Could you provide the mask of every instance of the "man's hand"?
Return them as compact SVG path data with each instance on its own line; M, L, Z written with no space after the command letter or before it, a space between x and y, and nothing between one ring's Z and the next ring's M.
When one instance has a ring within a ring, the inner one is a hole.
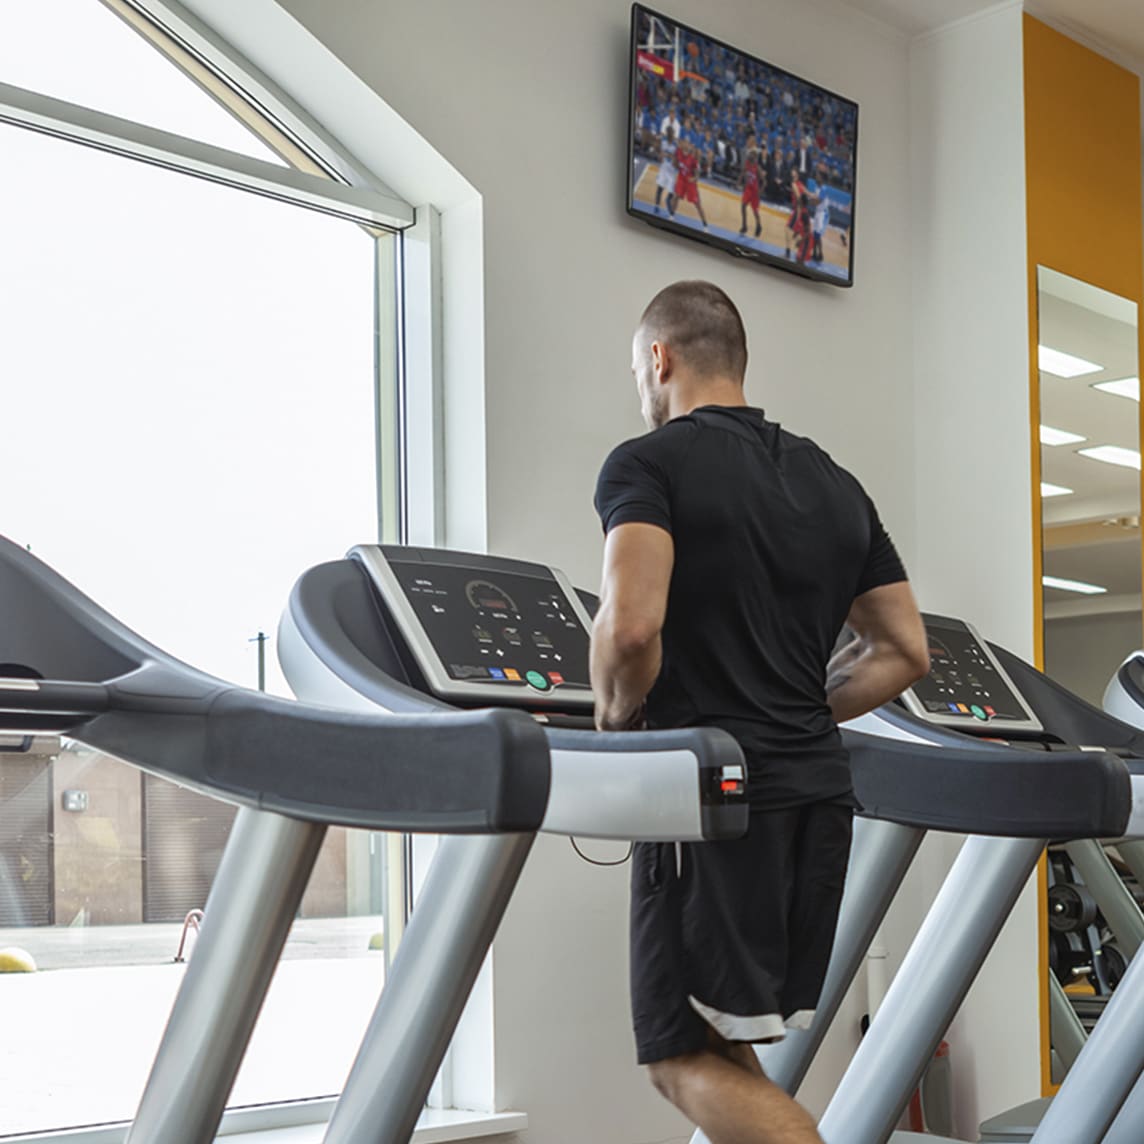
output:
M631 730L644 725L644 702L659 674L662 658L661 633L666 613L667 600L674 560L674 547L671 535L659 526L643 523L626 523L613 528L606 539L600 605L592 630L590 675L596 703L595 716L598 730Z

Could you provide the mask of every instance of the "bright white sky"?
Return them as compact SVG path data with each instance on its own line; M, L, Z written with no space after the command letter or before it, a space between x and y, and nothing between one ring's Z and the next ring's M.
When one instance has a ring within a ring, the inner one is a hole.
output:
M374 392L374 243L354 225L8 126L0 127L0 534L27 546L106 608L157 645L203 669L250 687L257 681L256 632L266 631L270 688L289 695L278 669L273 638L290 589L300 572L376 535ZM96 0L0 0L0 80L276 162L268 150ZM276 1078L241 1094L253 1103L329 1094L338 1086L310 1063L311 1028L294 1021L295 1042L255 1040L244 1071ZM73 1102L60 1105L56 1064L39 1061L46 1092L36 1106L47 1127L89 1122L99 1101L76 1080ZM130 1084L141 1088L148 1049L144 1040L129 1070ZM367 1014L377 992L372 979L357 988L357 1010ZM282 1072L282 1053L299 1066Z
M373 243L351 224L10 127L0 127L4 182L0 197L0 440L0 534L25 545L146 638L202 669L252 687L256 681L255 633L273 634L291 586L302 570L376 537L373 366ZM12 83L264 158L272 157L261 144L95 0L0 0L0 78ZM266 655L272 689L285 692L272 642Z

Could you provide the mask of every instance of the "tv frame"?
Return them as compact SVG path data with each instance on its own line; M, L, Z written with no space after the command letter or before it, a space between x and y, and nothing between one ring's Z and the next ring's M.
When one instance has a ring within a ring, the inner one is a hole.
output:
M740 49L637 1L631 5L628 63L629 69L626 163L626 214L650 226L695 241L743 259L779 269L815 281L849 289L854 283L857 188L857 166L860 106L856 101ZM854 175L851 193L851 221L848 237L849 265L846 279L764 251L745 248L737 243L638 209L634 205L634 190L636 94L638 77L637 52L638 17L641 12L696 35L711 43L852 106L855 111L854 144Z

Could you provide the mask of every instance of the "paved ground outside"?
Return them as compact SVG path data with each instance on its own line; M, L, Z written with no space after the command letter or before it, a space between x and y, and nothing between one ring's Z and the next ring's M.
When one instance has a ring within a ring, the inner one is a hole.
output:
M183 924L153 923L118 926L0 928L0 948L18 947L31 953L39 969L157 965L173 963L179 944ZM367 953L371 936L382 931L382 918L374 917L296 919L293 925L282 959L355 957ZM194 933L188 935L188 948L193 948Z
M3 1032L0 1038L0 1135L128 1120L132 1117L185 966L171 963L176 942L162 941L152 931L171 927L123 927L111 945L118 955L139 958L134 964L92 965L97 951L114 936L97 930L78 931L93 939L88 945L46 942L37 947L45 965L78 957L88 968L54 968L32 974L0 974L0 1010ZM280 965L229 1103L239 1106L335 1095L340 1090L381 989L384 973L382 954L367 952L368 919L353 919L341 928L318 920L296 923L290 958ZM16 944L12 935L30 931L0 931L0 944ZM342 946L353 951L347 956L336 955Z

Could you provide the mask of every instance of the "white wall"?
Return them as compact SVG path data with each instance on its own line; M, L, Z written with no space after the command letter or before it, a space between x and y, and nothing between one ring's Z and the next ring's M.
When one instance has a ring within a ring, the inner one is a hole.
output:
M499 551L546 558L590 586L598 580L599 532L590 504L596 469L612 443L643 430L628 369L631 330L645 302L665 283L683 276L708 276L727 288L744 310L752 340L751 396L797 429L816 435L863 476L908 547L913 491L892 473L908 442L908 363L899 333L907 299L905 46L898 38L844 8L782 0L679 4L673 14L857 99L861 103L857 286L848 293L749 266L647 227L624 216L628 5L622 0L593 0L573 6L510 0L465 4L436 0L396 6L356 0L288 0L283 4L454 165L481 194L484 218L485 360L490 546ZM869 410L878 409L882 424L870 424Z
M924 608L969 619L995 641L1028 658L1032 653L1032 563L1021 5L1008 4L915 41L910 53L913 334L917 498L915 579ZM969 1137L980 1118L1040 1095L1036 896L1030 883L950 1032L959 1132ZM916 906L931 895L958 842L951 838L932 838L886 928L895 954L916 922Z

